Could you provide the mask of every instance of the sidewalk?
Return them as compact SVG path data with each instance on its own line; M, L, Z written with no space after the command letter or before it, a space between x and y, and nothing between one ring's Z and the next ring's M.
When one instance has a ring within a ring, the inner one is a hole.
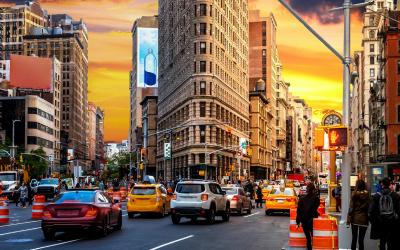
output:
M371 240L370 237L370 225L369 227L364 240L365 248L366 249L370 250L374 250L378 249L378 240ZM306 248L297 248L289 247L288 242L280 249L283 250L306 250ZM330 216L335 217L338 221L339 224L340 214L341 213L328 213ZM347 250L347 249L339 249L342 250ZM351 244L351 242L348 243ZM348 250L351 250L349 248ZM350 237L351 239L351 236Z

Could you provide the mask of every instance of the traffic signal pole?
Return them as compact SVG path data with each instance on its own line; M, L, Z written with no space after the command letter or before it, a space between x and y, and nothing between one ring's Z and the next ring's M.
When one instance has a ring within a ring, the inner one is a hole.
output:
M343 125L349 126L350 104L350 66L351 62L350 51L350 9L355 8L359 8L374 4L374 1L357 4L352 4L350 0L344 0L342 7L332 9L332 11L343 10L344 18L344 47L343 49L344 55L342 56L311 27L285 0L277 0L289 11L320 41L340 59L343 64ZM350 230L346 229L345 221L349 207L350 191L351 160L351 159L347 147L343 155L342 174L342 209L339 233L339 248L343 248L348 249L350 246Z

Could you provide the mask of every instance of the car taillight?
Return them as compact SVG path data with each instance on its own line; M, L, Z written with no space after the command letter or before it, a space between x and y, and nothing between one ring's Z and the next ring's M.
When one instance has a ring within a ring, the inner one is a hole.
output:
M235 194L232 198L233 201L238 201L239 199L240 198L236 195Z
M208 194L202 194L201 197L202 202L203 201L207 201L208 199Z
M175 194L173 194L172 199L172 200L176 200L177 199L177 195Z
M273 198L269 198L266 200L270 201L274 201L274 199Z
M287 198L285 199L289 202L292 202L296 200L293 198Z
M48 219L48 218L52 218L52 216L49 210L48 211L46 207L43 211L43 213L42 217Z
M96 216L98 211L97 210L96 208L92 207L90 207L87 211L85 215L85 217L94 217Z

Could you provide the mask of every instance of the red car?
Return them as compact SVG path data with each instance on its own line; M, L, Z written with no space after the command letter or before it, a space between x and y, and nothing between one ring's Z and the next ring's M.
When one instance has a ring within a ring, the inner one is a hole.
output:
M112 199L103 192L99 190L78 189L74 189L63 193L58 196L53 203L48 204L44 209L41 226L45 239L53 239L56 232L61 232L74 231L78 229L87 231L92 230L97 231L102 236L106 236L111 228L120 230L122 226L122 211L118 204L113 203Z

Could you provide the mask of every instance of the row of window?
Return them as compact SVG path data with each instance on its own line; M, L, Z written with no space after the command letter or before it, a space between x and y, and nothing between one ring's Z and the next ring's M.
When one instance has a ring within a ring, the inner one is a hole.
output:
M28 122L28 128L31 129L37 129L41 131L45 132L51 135L53 135L54 132L53 129L40 123L36 122Z
M28 107L28 114L35 114L41 116L46 119L52 121L54 120L54 116L38 108Z
M36 145L41 146L47 148L53 149L53 142L50 141L42 138L40 137L32 136L28 136L27 139L27 144L32 145Z

